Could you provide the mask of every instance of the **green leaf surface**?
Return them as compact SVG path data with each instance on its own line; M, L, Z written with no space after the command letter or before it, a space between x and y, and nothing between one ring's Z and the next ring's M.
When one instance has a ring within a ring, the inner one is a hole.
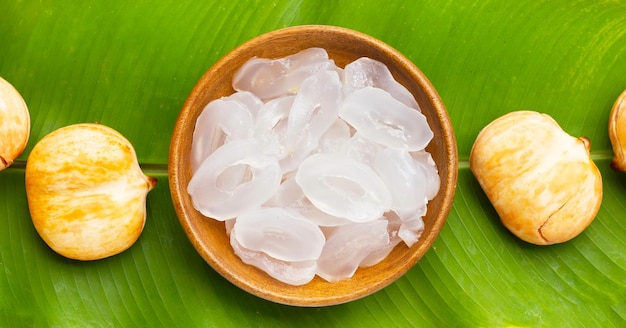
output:
M612 104L626 87L626 0L482 1L384 1L230 1L39 1L21 0L0 5L0 75L19 89L30 109L32 128L29 144L14 166L0 173L0 326L13 327L286 327L300 324L313 327L344 326L375 327L502 327L506 326L551 327L620 327L626 320L626 176L608 168L612 154L607 132L607 121ZM460 161L458 189L448 221L430 252L401 279L374 295L346 304L324 308L297 308L271 303L241 291L213 271L192 248L175 216L167 181L168 148L175 118L195 83L212 64L236 46L260 34L283 27L303 24L327 24L351 28L378 38L404 53L428 76L447 106L457 137ZM122 254L100 261L80 262L66 259L51 251L36 233L29 216L24 183L24 164L33 145L50 131L77 122L101 122L119 131L133 143L144 171L160 180L148 197L148 221L138 242ZM534 246L516 239L505 229L466 164L473 141L481 128L502 114L519 109L530 109L551 114L571 135L588 137L592 142L592 154L603 175L604 200L595 222L579 236L568 243L544 247Z

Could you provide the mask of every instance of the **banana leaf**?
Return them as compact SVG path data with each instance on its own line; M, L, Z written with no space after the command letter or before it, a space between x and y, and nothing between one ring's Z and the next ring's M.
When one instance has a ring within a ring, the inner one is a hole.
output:
M28 146L12 167L0 172L0 327L289 327L293 326L418 327L620 327L626 320L626 175L610 170L611 148L606 125L612 104L626 87L626 0L496 0L474 1L431 0L417 1L322 0L230 1L215 0L111 1L21 0L0 4L0 75L20 91L30 109L32 128ZM350 303L322 308L300 308L271 303L240 290L211 269L188 242L174 211L167 183L168 149L174 122L184 101L198 79L214 62L238 45L262 33L291 25L324 24L351 28L378 38L404 53L429 77L448 109L456 133L460 160L458 189L446 226L425 257L401 279L375 294ZM88 262L70 261L49 249L35 231L29 216L24 183L24 166L34 143L56 128L79 122L101 122L119 131L133 143L144 171L160 181L149 195L147 224L138 242L127 251L106 259ZM501 114L520 109L530 109L550 114L571 135L588 137L592 143L592 157L603 175L604 199L596 219L581 235L566 243L549 246L532 246L511 235L500 223L496 213L468 168L469 151L479 130Z

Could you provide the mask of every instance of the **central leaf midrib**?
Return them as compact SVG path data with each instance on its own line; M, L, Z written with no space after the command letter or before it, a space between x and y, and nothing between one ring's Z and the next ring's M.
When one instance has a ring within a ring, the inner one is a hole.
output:
M168 174L168 163L140 163L140 166L145 174L149 175L154 174ZM597 152L592 152L591 155L592 160L597 161L605 161L613 159L613 153L610 151L599 151ZM26 166L26 161L22 160L16 160L11 166L5 169L6 171L13 170L24 170ZM458 169L461 170L469 169L469 156L459 157L458 165Z
M167 174L168 168L168 163L139 163L140 167L141 167L143 172L148 175L155 174ZM12 165L5 169L5 171L16 170L25 170L27 161L21 160L16 160Z

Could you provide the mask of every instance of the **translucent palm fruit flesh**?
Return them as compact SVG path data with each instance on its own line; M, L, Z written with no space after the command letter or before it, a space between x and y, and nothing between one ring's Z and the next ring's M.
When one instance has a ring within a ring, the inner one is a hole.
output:
M54 251L70 259L83 260L95 260L115 255L127 249L134 244L142 232L146 218L146 198L148 193L156 184L156 179L144 175L138 163L136 155L131 143L116 131L103 125L87 123L71 125L54 131L42 138L35 146L28 157L25 176L28 205L34 226L41 237Z
M435 163L425 148L434 136L413 95L395 79L383 63L363 56L342 68L338 68L323 48L310 48L284 58L274 59L254 58L245 63L233 77L234 94L210 102L199 115L193 135L191 158L192 176L187 189L195 208L206 217L225 222L233 250L244 262L262 269L277 280L294 285L306 284L317 275L328 281L348 280L359 267L370 266L382 261L397 244L403 242L409 247L418 241L424 228L423 219L427 204L438 192L440 180Z
M599 209L602 199L602 182L600 172L590 157L590 142L586 137L576 138L565 132L551 116L533 111L515 111L498 118L489 124L481 131L476 139L470 154L470 168L497 212L504 226L519 238L527 242L539 245L546 245L565 242L580 234L594 219Z
M626 91L625 89L615 102L610 113L609 124L609 135L614 154L613 160L611 162L611 167L617 171L626 172L626 155L625 151L626 145Z
M22 153L28 141L30 132L30 118L28 109L26 104L19 92L8 82L0 77L0 171L11 165L15 159Z

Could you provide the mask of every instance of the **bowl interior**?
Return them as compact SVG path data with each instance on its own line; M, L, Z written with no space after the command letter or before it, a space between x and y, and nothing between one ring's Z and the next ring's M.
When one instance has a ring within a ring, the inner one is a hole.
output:
M337 27L313 25L286 28L259 36L243 44L218 61L199 81L184 104L174 128L170 149L169 168L170 188L175 209L187 236L200 255L220 274L234 284L250 293L274 302L298 306L325 306L348 302L371 294L383 288L401 276L417 262L431 246L444 224L450 209L455 191L457 176L457 162L456 143L447 112L437 93L426 77L405 57L381 41L355 31ZM372 267L359 269L351 279L330 283L318 277L308 284L301 286L293 286L277 281L262 271L241 261L232 250L222 222L206 218L193 208L190 198L186 191L191 175L189 161L193 130L196 119L206 104L213 100L233 93L231 82L234 74L244 62L253 57L280 58L310 47L320 47L326 49L330 57L341 67L358 58L365 56L378 60L386 64L396 79L411 91L416 98L434 133L434 138L427 148L437 165L441 180L440 192L428 205L428 212L424 219L425 229L419 241L409 249L401 242L384 261Z

